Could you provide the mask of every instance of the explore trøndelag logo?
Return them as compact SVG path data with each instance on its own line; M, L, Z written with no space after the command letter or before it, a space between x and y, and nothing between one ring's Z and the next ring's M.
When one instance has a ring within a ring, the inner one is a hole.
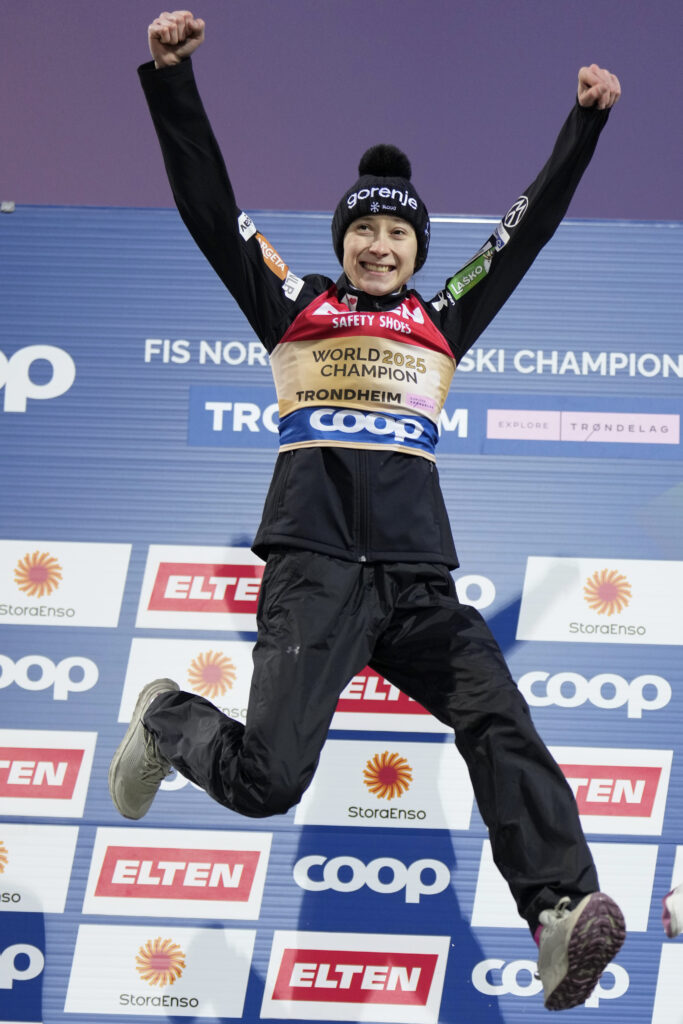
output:
M32 540L0 540L0 623L11 625L36 625L90 627L117 627L131 550L130 544L109 544Z
M261 1009L261 1018L334 1021L396 1022L400 1024L438 1024L450 940L449 936L419 935L395 935L351 933L275 931Z
M392 742L391 747L380 741L351 741L329 739L324 747L315 777L295 811L295 823L302 825L366 826L370 827L468 829L473 805L473 794L465 764L452 743Z
M624 559L564 558L528 556L517 633L517 640L631 644L683 645L683 592L680 585L683 562Z
M140 597L136 625L143 628L235 631L244 630L256 632L256 609L265 564L246 547L205 547L150 545Z
M82 732L41 731L0 729L0 815L43 817L82 817L86 799L97 734Z
M220 638L202 640L134 638L132 643L118 718L119 722L129 722L140 690L145 683L157 678L170 678L176 681L182 689L206 698L231 718L245 722L253 668L252 655L253 644L246 641L230 641Z
M83 909L84 913L163 918L184 917L215 919L255 919L259 916L272 838L269 832L247 832L113 828L99 828L96 835Z
M14 824L5 822L0 824L0 913L7 911L50 913L64 913L79 828L73 826Z
M66 1013L87 1014L90 1019L100 1015L139 1015L163 1017L222 1018L238 1018L242 1015L255 938L254 930L176 927L164 924L160 930L157 926L117 926L81 925L78 932L64 1009Z

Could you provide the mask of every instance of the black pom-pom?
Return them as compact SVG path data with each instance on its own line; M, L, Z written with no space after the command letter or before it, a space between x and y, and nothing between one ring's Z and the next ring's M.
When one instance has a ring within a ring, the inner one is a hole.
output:
M366 151L361 158L358 169L360 176L369 175L377 177L403 178L409 180L411 176L411 165L407 156L395 146L388 144L377 144Z

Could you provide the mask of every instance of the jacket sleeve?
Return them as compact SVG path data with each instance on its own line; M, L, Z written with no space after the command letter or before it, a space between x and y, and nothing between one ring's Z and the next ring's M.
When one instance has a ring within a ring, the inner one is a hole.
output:
M152 62L142 65L138 71L160 145L168 177L179 213L198 246L240 307L256 334L268 351L272 350L300 306L297 301L305 289L305 282L293 274L276 251L258 231L251 218L238 207L223 159L206 114L195 82L191 60L187 59L175 66L156 70Z
M544 245L549 241L564 216L578 184L591 158L608 115L607 111L581 107L577 102L563 125L549 159L534 181L512 206L480 250L446 282L444 289L427 304L430 314L447 338L458 359L472 346L500 309L523 277Z

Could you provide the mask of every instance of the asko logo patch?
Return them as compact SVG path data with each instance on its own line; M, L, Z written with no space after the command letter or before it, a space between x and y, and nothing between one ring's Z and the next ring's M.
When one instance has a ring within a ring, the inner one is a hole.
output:
M367 1021L399 1020L408 1024L436 1024L440 1007L450 938L446 936L420 936L418 951L414 936L301 932L279 932L275 931L261 1013L262 1017L291 1017L314 1021L360 1019Z
M562 748L552 747L551 752L557 761L574 793L584 829L593 832L651 835L661 834L672 759L672 751L625 748Z
M96 733L47 732L19 730L0 730L0 814L65 817L82 816L93 758L96 738Z
M213 548L150 546L137 617L137 626L169 629L256 630L256 612L264 566L247 548Z
M98 829L83 909L87 913L141 916L253 919L259 915L272 837L270 833L147 830L111 829Z

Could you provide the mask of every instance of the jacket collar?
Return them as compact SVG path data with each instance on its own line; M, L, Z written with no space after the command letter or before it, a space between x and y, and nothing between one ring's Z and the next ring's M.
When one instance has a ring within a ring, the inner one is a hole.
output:
M409 294L408 290L404 287L399 291L380 296L370 295L356 288L347 281L346 277L343 273L336 283L339 300L345 304L353 311L365 312L376 311L388 311L396 308Z

